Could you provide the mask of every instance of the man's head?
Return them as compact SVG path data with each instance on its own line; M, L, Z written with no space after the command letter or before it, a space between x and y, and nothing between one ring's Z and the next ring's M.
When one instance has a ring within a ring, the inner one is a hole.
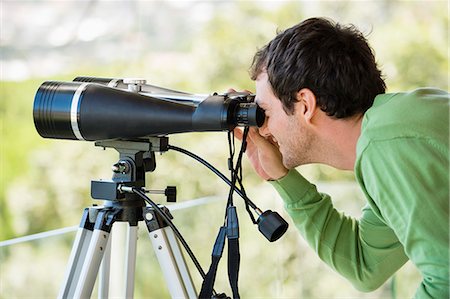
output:
M256 101L266 112L266 122L258 131L261 135L276 143L282 156L284 167L290 168L309 163L324 163L342 169L352 169L356 153L356 143L360 133L360 122L365 111L372 106L375 96L385 91L385 84L377 67L374 56L363 35L354 26L342 26L327 20L314 18L305 21L279 34L255 55L252 68L252 79L256 80Z
M281 101L286 114L293 114L294 104L297 100L297 93L305 87L313 92L317 100L317 106L329 116L336 118L345 118L364 113L371 106L376 95L385 92L385 84L377 67L372 51L363 35L353 26L342 26L322 18L310 18L280 33L264 47L255 54L251 71L252 80L256 80L259 74L266 72L274 93Z

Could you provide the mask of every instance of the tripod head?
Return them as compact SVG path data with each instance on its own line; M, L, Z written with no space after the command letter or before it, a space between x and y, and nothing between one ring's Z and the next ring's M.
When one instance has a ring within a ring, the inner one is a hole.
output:
M108 140L96 142L94 145L105 148L113 148L119 152L119 161L112 166L113 175L111 180L95 180L91 181L91 194L92 198L106 201L105 207L123 208L122 215L116 220L123 221L127 221L131 223L136 223L142 219L142 208L146 206L143 199L134 193L124 192L124 188L145 188L145 173L154 171L156 167L155 152L164 152L168 150L168 137L150 137L133 140ZM176 192L174 187L169 187L167 194L173 202Z

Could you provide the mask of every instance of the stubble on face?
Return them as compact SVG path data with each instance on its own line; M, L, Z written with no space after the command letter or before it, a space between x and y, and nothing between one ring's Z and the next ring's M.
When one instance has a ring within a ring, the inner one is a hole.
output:
M289 116L285 116L288 118L286 128L285 137L280 145L280 151L282 155L283 164L286 168L290 169L313 162L311 149L312 147L313 135L308 130L305 126L295 115Z

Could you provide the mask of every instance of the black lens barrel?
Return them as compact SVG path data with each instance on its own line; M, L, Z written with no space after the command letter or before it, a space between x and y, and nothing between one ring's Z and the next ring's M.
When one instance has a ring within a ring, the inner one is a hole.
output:
M265 115L263 110L258 106L254 103L239 103L236 108L234 115L233 113L234 119L234 123L238 126L257 126L259 127L263 125L265 119Z
M77 139L72 129L71 118L71 105L76 91L80 85L79 83L48 82L44 82L39 88L36 94L34 102L33 115L35 126L39 134L43 137L47 138L70 139Z
M44 82L39 88L35 96L33 115L36 129L43 138L74 139L93 141L118 138L127 139L151 136L157 136L187 132L222 131L229 130L239 125L261 126L265 120L264 112L254 103L242 103L237 100L230 100L218 95L208 97L197 105L188 104L156 98L150 96L117 88L108 87L108 83L121 79L83 77L77 77L74 82L56 82L52 81Z

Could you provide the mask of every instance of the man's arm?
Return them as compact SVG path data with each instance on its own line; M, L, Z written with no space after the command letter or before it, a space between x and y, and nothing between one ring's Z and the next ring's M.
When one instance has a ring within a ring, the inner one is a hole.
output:
M321 259L346 278L358 289L362 291L371 291L376 289L404 264L408 259L404 253L403 248L392 230L383 223L373 212L369 207L363 208L363 216L359 221L346 216L334 209L330 197L317 191L315 186L311 184L295 170L291 170L284 178L271 182L285 202L285 207L292 218L297 228L311 246L318 254Z
M364 208L363 218L359 221L345 216L334 209L329 196L321 193L295 170L288 171L283 165L281 155L276 145L258 134L257 129L251 128L247 140L248 144L246 152L254 168L260 177L271 182L284 200L286 208L298 229L313 248L325 262L353 283L357 289L368 291L375 289L380 285L408 260L401 245L390 228L380 221L370 208ZM235 136L242 140L242 131L235 130Z

